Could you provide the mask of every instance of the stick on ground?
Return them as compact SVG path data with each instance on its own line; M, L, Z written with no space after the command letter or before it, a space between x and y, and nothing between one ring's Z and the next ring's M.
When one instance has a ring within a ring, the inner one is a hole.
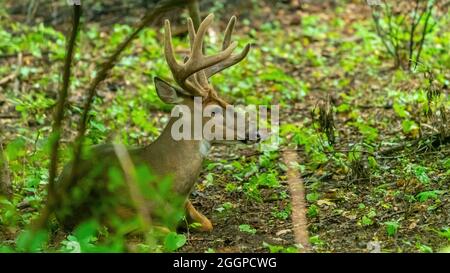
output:
M297 169L292 166L292 162L298 162L297 152L293 151L283 151L283 160L288 168L287 173L287 180L291 194L292 214L293 229L296 243L303 246L303 252L310 252L309 238L308 234L307 225L306 210L305 191L304 184Z

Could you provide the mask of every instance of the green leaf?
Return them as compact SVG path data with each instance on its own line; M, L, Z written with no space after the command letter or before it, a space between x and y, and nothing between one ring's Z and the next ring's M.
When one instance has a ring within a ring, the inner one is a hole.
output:
M403 104L395 103L394 103L393 107L396 114L401 118L405 118L409 116L409 112L407 112L404 105Z
M417 195L416 197L418 198L420 202L424 202L430 199L436 200L437 198L438 200L438 195L439 195L443 193L443 191L435 190L431 191L425 191L418 194Z
M320 239L319 235L316 235L311 237L310 236L309 240L312 245L315 245L320 246L325 244L325 242Z
M251 227L251 226L247 224L243 224L239 226L239 230L242 232L244 232L249 233L254 235L255 233L256 235L256 229Z
M187 241L185 235L181 234L177 234L176 232L170 232L166 237L164 243L164 247L166 251L171 252L172 252L182 247L186 242Z
M318 208L317 206L313 204L314 205L312 205L308 208L307 215L311 218L316 217L318 214Z
M314 193L310 193L306 195L306 197L307 201L311 203L316 201L320 198L320 194L316 192L312 192Z
M48 239L48 235L46 231L44 230L39 231L35 232L29 230L25 230L17 237L16 242L17 249L22 252L41 252Z
M439 230L438 233L441 237L447 238L450 242L450 229L449 227L445 227L447 228L443 228L440 232Z
M367 215L367 217L372 218L374 218L376 215L376 211L372 209L372 211L371 209Z
M25 147L25 140L22 138L17 138L8 144L5 150L7 157L8 155L9 160L13 161L19 157L24 156L26 152Z
M96 235L98 230L100 226L96 220L91 220L84 222L77 227L74 231L73 233L76 238L81 242L88 242Z
M402 128L404 133L409 133L414 130L418 130L419 128L417 124L414 121L406 119L408 120L402 120Z
M265 247L269 249L270 253L298 253L298 249L295 247L287 247L275 245L268 244L270 243L263 242L263 247Z
M208 173L206 176L207 186L208 184L208 186L213 184L214 180L214 177L212 173Z
M397 232L399 227L399 223L396 221L389 221L384 223L386 227L386 231L389 237L390 236L394 236Z
M361 224L364 226L368 226L373 224L373 220L367 216L365 215L364 215L361 220Z
M416 245L417 248L420 252L425 253L433 253L433 249L430 247L426 245L422 244L419 242L417 242Z
M428 184L430 181L430 179L427 174L427 168L422 166L416 166L414 169L414 173L415 175L419 180L421 182L424 184Z

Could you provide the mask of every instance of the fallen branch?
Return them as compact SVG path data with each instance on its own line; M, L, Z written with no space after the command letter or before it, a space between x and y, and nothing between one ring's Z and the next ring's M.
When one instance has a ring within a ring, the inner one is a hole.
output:
M0 80L0 86L2 86L6 84L17 77L17 73L15 72L13 73L12 73L1 79Z
M17 115L4 114L0 114L0 119L17 119L21 117Z
M16 68L14 72L1 79L0 80L0 86L2 86L15 79L16 79L19 74L21 66L22 66L23 59L23 55L22 53L18 53L17 56L17 64Z
M309 236L308 236L306 212L305 190L302 178L301 179L297 169L290 164L298 162L298 158L296 153L291 151L285 151L283 154L283 160L287 167L287 180L291 194L290 193L291 198L292 212L291 214L295 239L296 243L303 247L302 252L310 252Z
M410 142L406 142L394 147L384 150L380 151L376 154L385 156L397 152L401 151L409 147L411 147L418 144L422 141L431 140L429 144L436 148L442 145L444 145L450 143L450 136L443 136L439 133L436 134L428 135L414 140Z

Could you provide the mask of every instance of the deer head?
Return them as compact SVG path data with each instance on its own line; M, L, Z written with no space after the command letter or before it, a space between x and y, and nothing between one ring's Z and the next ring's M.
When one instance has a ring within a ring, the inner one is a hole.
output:
M247 125L249 122L249 116L234 110L224 99L219 96L213 85L209 82L209 78L215 74L223 70L236 64L245 58L248 53L250 48L249 44L238 54L232 54L237 45L237 42L231 42L231 38L236 22L236 16L231 17L226 29L221 51L215 55L205 56L203 52L203 42L206 31L213 21L214 15L210 14L203 21L196 32L192 20L188 19L188 29L190 45L190 50L189 55L185 58L183 63L179 63L176 59L172 42L171 29L169 20L165 21L164 51L166 60L178 87L173 86L157 77L155 79L155 84L158 96L166 103L183 105L196 112L194 98L202 98L201 110L210 113L210 117L202 118L205 123L212 117L219 118L224 121L231 119L235 121L244 121ZM259 141L260 137L256 129L249 126L239 127L236 122L231 122L234 124L223 124L215 128L216 132L221 130L222 135L230 135L230 132L237 136L241 136L239 140L246 142L253 140ZM208 135L202 137L215 142L219 142L214 136Z

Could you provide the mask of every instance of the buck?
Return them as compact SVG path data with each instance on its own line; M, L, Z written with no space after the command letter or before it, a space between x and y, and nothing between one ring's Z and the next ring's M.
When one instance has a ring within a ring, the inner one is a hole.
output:
M204 19L196 32L190 17L187 23L190 43L190 52L183 63L179 63L176 59L172 42L170 22L166 19L164 29L164 52L167 63L178 86L173 86L159 78L155 76L154 81L158 96L164 103L179 105L190 108L190 116L195 114L195 107L194 98L202 98L202 109L207 107L212 108L215 115L230 114L238 118L239 113L228 113L224 110L229 104L220 97L208 79L215 74L238 63L246 57L250 48L249 44L238 54L232 54L237 45L236 41L231 44L231 38L236 22L236 16L232 17L227 26L221 51L215 55L205 56L203 52L203 40L206 32L213 20L213 15L211 14ZM197 211L189 200L189 196L195 185L202 167L202 164L212 145L221 142L210 135L203 135L201 139L174 139L172 129L178 118L172 117L159 137L147 147L128 149L128 154L134 164L143 164L149 167L152 173L160 177L171 176L172 180L172 190L179 196L183 197L186 216L191 222L196 222L200 224L199 231L211 231L213 227L211 221L201 213ZM110 177L107 173L106 168L118 164L118 157L113 144L105 144L91 148L91 159L85 159L80 165L75 176L76 181L81 181L88 178L98 184L109 183ZM73 227L94 214L88 200L97 200L104 194L93 189L85 189L77 194L82 196L83 201L67 200L59 197L62 203L58 205L57 218L65 227ZM227 135L231 129L237 135L245 135L239 141L246 143L259 141L260 137L256 128L245 127L241 132L234 121L232 125L224 124L215 130L222 130ZM57 186L70 179L71 169L70 163L64 169L58 180ZM103 166L99 169L92 173L92 169L99 164ZM193 121L194 117L182 116L182 118ZM204 124L212 117L203 117ZM152 206L149 200L148 208Z

